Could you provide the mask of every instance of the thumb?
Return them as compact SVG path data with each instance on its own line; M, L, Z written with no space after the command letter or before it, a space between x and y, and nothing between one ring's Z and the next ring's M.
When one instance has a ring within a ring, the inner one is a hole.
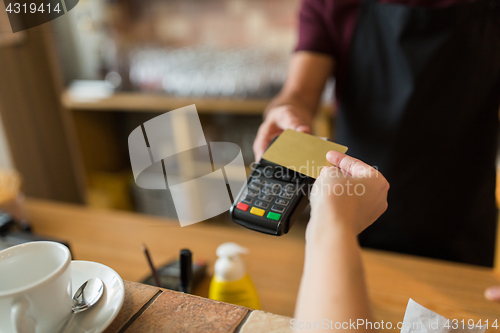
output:
M352 157L336 151L331 150L326 154L326 158L330 163L339 168L345 173L354 177L360 177L368 175L372 172L376 170L367 164L359 160Z

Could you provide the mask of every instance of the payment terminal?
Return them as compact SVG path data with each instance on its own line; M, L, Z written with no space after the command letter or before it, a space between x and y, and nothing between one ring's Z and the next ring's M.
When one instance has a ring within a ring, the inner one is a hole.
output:
M250 229L273 235L279 236L287 233L309 203L308 196L311 188L323 167L332 165L326 160L327 152L333 150L343 153L347 152L347 147L340 145L329 140L312 135L288 129L280 134L269 146L249 177L246 183L235 198L230 210L230 216L233 221Z
M252 230L279 236L288 233L293 224L299 217L306 207L308 203L308 195L310 186L313 184L315 179L307 176L266 160L261 159L247 180L246 188L244 186L236 198L230 210L230 216L233 221Z

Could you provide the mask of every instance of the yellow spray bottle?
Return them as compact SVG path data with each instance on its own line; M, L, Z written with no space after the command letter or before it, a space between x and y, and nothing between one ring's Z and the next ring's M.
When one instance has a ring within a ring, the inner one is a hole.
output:
M260 304L258 298L257 293L252 281L246 271L245 265L239 254L248 254L247 249L235 243L229 242L220 245L216 251L218 258L215 264L214 273L210 286L209 293L209 298L215 300L230 303L247 307L254 309L260 309Z

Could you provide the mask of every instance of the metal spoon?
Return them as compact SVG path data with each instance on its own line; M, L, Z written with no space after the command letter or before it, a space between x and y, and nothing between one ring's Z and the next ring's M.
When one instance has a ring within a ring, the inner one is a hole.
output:
M101 279L97 278L91 278L81 285L74 295L72 301L72 312L70 316L66 321L60 331L60 333L65 332L70 325L74 318L76 314L84 311L88 309L97 303L100 299L103 293L104 289L104 285Z

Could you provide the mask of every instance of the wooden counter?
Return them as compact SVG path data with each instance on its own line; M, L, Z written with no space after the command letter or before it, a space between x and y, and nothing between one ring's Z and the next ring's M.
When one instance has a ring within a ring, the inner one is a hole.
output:
M129 213L89 209L81 207L28 199L26 206L34 231L40 234L69 240L75 259L95 261L109 266L118 272L124 280L138 281L150 273L141 248L141 243L146 243L155 262L159 264L176 257L180 248L189 247L193 252L194 258L207 259L209 267L209 275L212 275L216 247L225 241L234 241L251 250L245 258L248 270L256 286L264 310L281 315L292 316L303 266L304 242L303 236L288 235L281 237L268 236L237 227L230 227L209 221L182 228L175 221ZM363 255L368 286L376 318L396 324L403 319L407 302L410 297L424 306L450 319L480 319L493 321L500 318L500 304L484 300L483 292L486 287L500 283L500 279L491 269L376 251L366 250ZM195 292L202 297L208 294L209 277ZM490 333L496 329L489 328Z

